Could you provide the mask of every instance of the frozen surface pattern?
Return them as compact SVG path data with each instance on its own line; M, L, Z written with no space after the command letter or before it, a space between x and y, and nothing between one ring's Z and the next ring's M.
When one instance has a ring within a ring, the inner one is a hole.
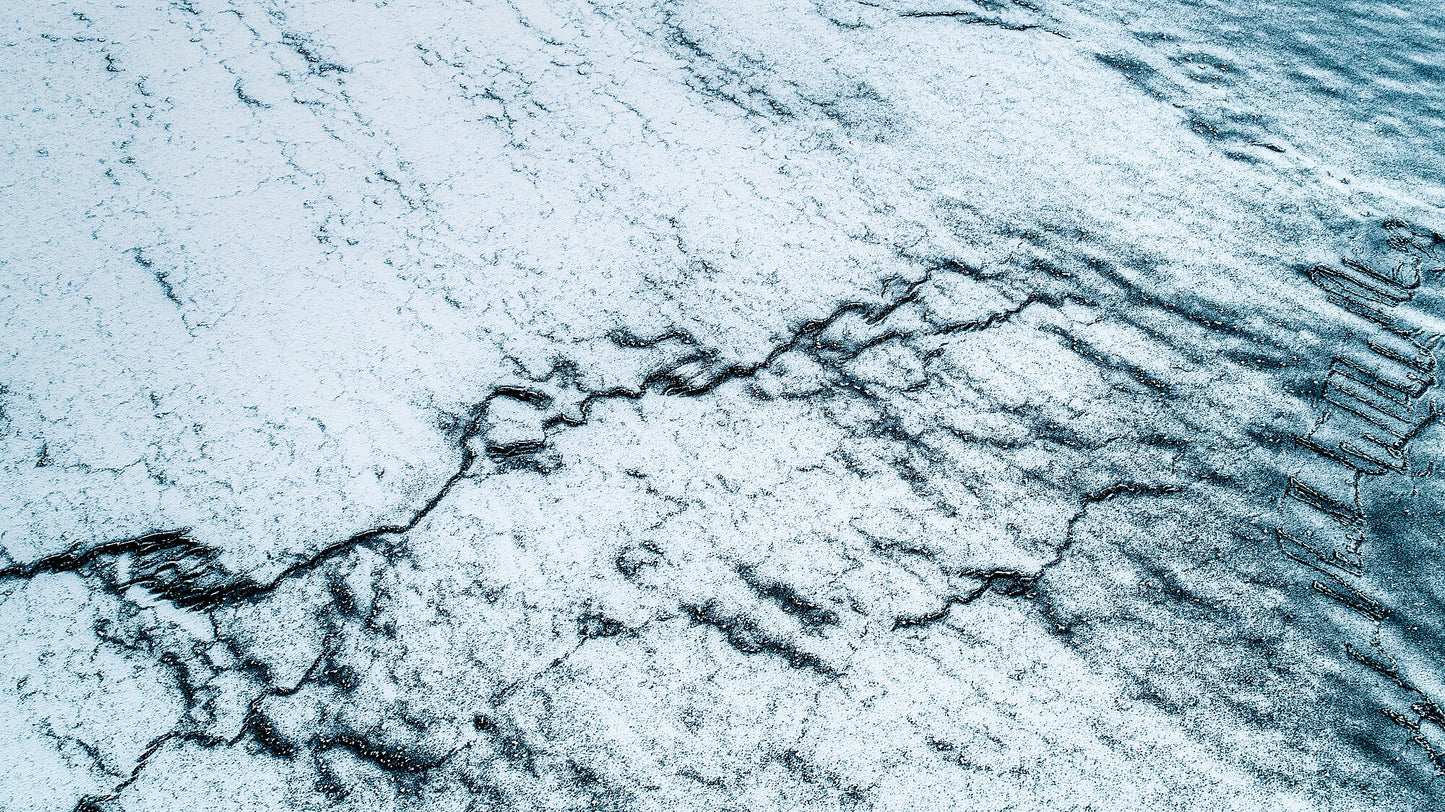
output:
M1436 364L1445 320L1445 17L1437 2L675 0L661 3L334 0L14 3L0 13L0 712L0 810L463 810L1439 809L1445 787L1445 477Z

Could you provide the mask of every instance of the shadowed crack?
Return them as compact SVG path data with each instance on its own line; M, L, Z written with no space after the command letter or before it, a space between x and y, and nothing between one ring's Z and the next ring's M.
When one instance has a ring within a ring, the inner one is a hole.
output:
M788 352L799 350L832 367L856 357L858 343L871 347L883 341L986 330L1001 325L1033 304L1052 301L1037 294L997 312L971 321L935 323L926 315L924 328L885 330L870 340L842 344L823 334L844 318L856 318L869 327L879 326L907 304L921 301L923 287L942 273L977 274L959 263L943 263L914 280L890 279L884 282L882 302L845 301L823 317L801 322L756 363L719 363L719 352L704 348L686 331L674 330L649 339L619 333L611 338L620 346L639 350L673 344L685 353L645 375L639 385L587 392L574 410L558 412L542 420L542 439L478 443L486 435L488 410L493 402L503 398L541 410L552 409L558 398L542 389L515 385L497 386L474 408L456 435L461 455L455 468L442 484L402 522L374 527L338 540L291 564L264 582L235 577L221 566L218 550L192 539L185 528L70 550L0 571L0 581L30 578L44 572L68 572L99 577L117 591L138 585L182 608L202 611L257 600L289 579L306 574L354 548L388 541L417 527L484 455L503 470L527 464L557 431L587 423L595 403L612 399L637 400L649 394L701 398L731 380L754 378ZM86 799L78 809L91 809L116 796L144 770L149 758L166 740L196 741L203 745L235 744L251 734L259 746L281 757L339 748L391 772L419 773L440 765L431 756L419 761L402 751L353 732L319 736L307 743L286 741L268 720L261 704L269 697L291 695L304 684L317 681L324 654L318 657L296 685L266 688L250 701L238 735L225 743L179 729L152 743L127 780L106 797ZM818 656L766 631L753 618L723 611L715 602L681 607L692 622L718 629L728 644L742 654L782 659L791 667L836 677L838 670ZM836 613L790 586L742 566L738 575L758 594L814 632L839 623ZM595 612L578 618L579 642L626 633L622 624ZM1001 571L986 575L980 591L960 599L965 603L993 587L1008 595L1031 586L1036 577ZM543 669L543 673L563 663L565 654Z
M96 563L112 561L119 556L133 554L139 566L137 578L111 576L105 579L120 592L130 585L140 585L184 608L204 610L224 604L244 602L270 592L286 580L309 571L351 549L388 536L402 534L416 527L445 497L452 487L464 477L478 455L469 442L479 434L485 410L485 400L460 433L461 463L437 491L404 522L371 528L337 541L297 561L265 583L236 578L220 566L216 549L188 538L189 528L155 533L131 539L105 543L89 548L77 548L41 559L31 565L16 565L0 571L0 581L31 578L43 572L74 572L88 575Z
M763 654L781 658L794 668L808 669L825 676L836 676L839 672L816 655L802 650L765 632L757 623L742 615L730 615L723 613L715 602L711 601L701 605L685 605L681 607L695 624L711 626L721 631L729 645L744 655Z
M103 808L97 805L118 798L122 791L136 781L145 770L150 760L163 744L181 735L175 732L171 732L162 735L151 742L141 754L128 777L113 788L111 792L101 796L87 796L80 799L74 808L74 812L103 812Z
M1045 27L1037 23L1024 22L1008 18L1016 9L1000 9L1000 13L990 15L968 10L946 10L904 11L897 16L906 19L949 19L968 25L982 25L1008 31L1021 32L1037 31L1068 39L1062 32ZM1038 9L1031 5L1015 2L1015 5L1037 14ZM987 2L978 2L979 7L991 10L998 7Z
M512 385L497 386L473 408L456 441L460 449L460 462L438 489L404 521L370 528L336 541L294 562L266 581L256 581L227 571L219 562L219 550L189 538L189 528L159 532L84 548L80 546L27 565L14 565L0 571L0 581L30 578L40 573L69 571L85 575L104 568L105 580L119 591L136 584L184 608L202 610L250 601L268 593L287 580L310 571L352 549L404 534L418 526L468 473L479 456L472 442L484 435L488 406L498 398L509 398L537 408L550 408L554 397L539 390ZM868 325L879 325L905 305L919 301L921 289L942 273L977 275L975 270L952 260L930 268L916 280L906 281L894 276L883 281L884 294L902 282L895 296L881 303L846 301L822 318L804 320L758 362L717 364L718 352L701 348L646 375L637 388L619 387L586 393L572 414L564 410L542 421L543 437L506 444L488 444L484 452L503 469L527 468L548 474L552 463L532 458L556 431L586 424L596 403L612 400L638 400L649 394L683 397L705 396L729 381L754 378L788 352L801 349L819 357L831 354L822 333L845 317L857 315ZM1033 304L1049 302L1046 296L1035 294L1006 309L977 320L935 325L929 335L979 331L999 326ZM700 342L683 330L673 330L648 340L621 333L611 337L620 347L649 348L672 342L696 348ZM114 559L133 555L132 575L119 574ZM887 331L872 341L912 338L919 334ZM842 362L858 353L837 355Z
M29 579L41 574L69 572L85 575L101 570L106 580L119 590L138 585L188 608L204 605L212 591L218 587L216 579L223 576L216 563L217 551L188 538L189 527L175 530L154 532L138 537L105 543L89 548L76 548L46 557L27 565L16 565L0 570L0 581ZM116 559L124 556L132 559L128 568L117 567Z
M1089 506L1125 497L1157 497L1179 493L1181 488L1171 485L1153 485L1137 483L1119 483L1083 495L1079 500L1080 508L1068 519L1064 541L1056 548L1053 556L1031 572L1008 569L968 569L958 573L965 577L980 579L979 585L967 593L945 596L942 606L936 610L918 615L905 615L894 618L893 630L931 625L946 618L954 606L969 604L991 592L1006 597L1021 597L1032 600L1039 597L1038 587L1048 571L1062 562L1066 554L1076 541L1075 527L1087 514Z
M752 567L740 566L737 571L742 580L760 596L776 603L784 612L794 616L804 625L813 628L838 624L837 613L805 597L792 587L779 581L761 578Z

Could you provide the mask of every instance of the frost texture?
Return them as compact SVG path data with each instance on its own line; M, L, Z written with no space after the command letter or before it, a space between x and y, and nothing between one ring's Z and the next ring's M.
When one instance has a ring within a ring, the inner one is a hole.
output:
M1437 809L1445 795L1445 496L1438 359L1445 321L1445 15L1432 3L939 2L315 2L19 3L6 5L0 79L0 637L3 810L154 810Z

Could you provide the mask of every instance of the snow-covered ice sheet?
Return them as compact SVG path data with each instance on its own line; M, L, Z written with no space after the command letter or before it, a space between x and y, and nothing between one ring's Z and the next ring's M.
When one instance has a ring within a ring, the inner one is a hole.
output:
M1433 1L879 0L41 2L13 0L0 11L0 789L0 810L1154 810L1432 810L1445 798L1445 426L1436 370L1445 314L1445 10Z

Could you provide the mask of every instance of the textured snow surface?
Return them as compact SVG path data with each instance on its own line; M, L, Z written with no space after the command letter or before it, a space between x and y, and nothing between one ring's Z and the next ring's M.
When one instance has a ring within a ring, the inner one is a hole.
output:
M0 810L1433 810L1445 799L1445 404L1436 381L1445 318L1445 13L1436 1L1044 0L310 1L6 2L0 10L0 736Z

